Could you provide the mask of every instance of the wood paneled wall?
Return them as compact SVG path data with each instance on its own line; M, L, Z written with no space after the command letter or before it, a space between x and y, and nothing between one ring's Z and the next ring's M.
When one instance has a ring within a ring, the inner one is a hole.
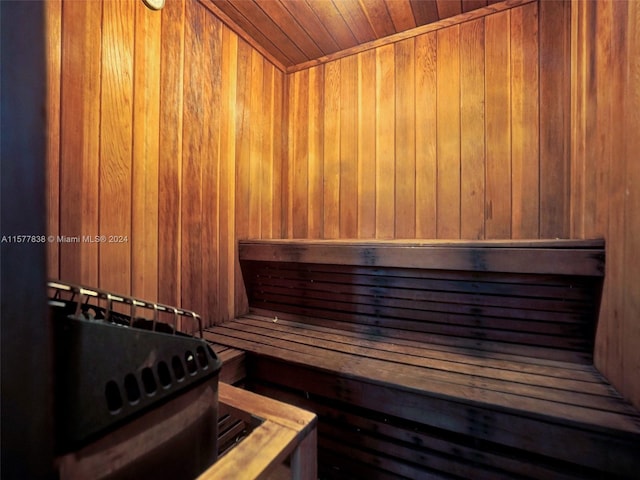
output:
M640 408L640 246L640 135L640 2L599 1L572 2L572 129L571 144L572 172L571 205L571 235L577 237L605 236L607 244L606 274L596 345L596 364L621 392Z
M56 238L48 245L49 276L193 309L203 315L207 323L223 322L242 308L242 296L236 293L236 236L281 235L281 192L283 74L233 33L197 1L169 0L160 12L149 11L140 0L47 1L48 124L48 233ZM105 240L96 244L82 237L102 236Z
M569 79L569 10L564 2L536 2L350 56L289 75L287 92L289 136L287 234L292 237L325 238L508 238L567 237L569 200Z
M47 1L48 129L48 228L50 236L127 236L125 243L49 242L49 276L115 290L200 311L208 323L221 322L244 308L243 290L236 262L236 239L248 237L357 238L431 238L606 237L608 257L605 290L596 349L596 363L626 396L640 406L640 357L636 345L640 338L640 266L639 171L637 163L640 99L640 8L637 2L535 2L285 75L223 25L199 1L169 0L162 12L152 12L135 0Z

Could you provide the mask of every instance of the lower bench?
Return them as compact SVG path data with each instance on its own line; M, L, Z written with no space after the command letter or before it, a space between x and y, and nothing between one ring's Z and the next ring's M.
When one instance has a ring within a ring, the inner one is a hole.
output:
M603 271L604 247L601 241L479 242L412 244L393 242L338 242L248 241L240 243L240 257L251 313L205 332L209 340L246 352L247 385L255 391L310 409L319 415L319 466L322 478L636 478L640 468L640 415L624 401L592 365L593 338Z

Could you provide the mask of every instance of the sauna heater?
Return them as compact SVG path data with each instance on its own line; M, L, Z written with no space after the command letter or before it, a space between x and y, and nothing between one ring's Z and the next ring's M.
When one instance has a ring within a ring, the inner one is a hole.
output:
M203 339L201 317L194 312L97 289L55 281L49 281L49 305L54 334L54 390L56 469L61 479L109 478L114 479L193 479L215 461L217 453L218 379L221 362ZM198 331L198 337L182 331Z

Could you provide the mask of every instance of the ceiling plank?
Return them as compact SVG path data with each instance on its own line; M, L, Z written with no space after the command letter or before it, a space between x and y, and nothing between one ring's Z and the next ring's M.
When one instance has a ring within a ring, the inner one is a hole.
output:
M462 8L463 12L467 12L473 10L487 6L487 0L462 0Z
M316 14L318 18L322 20L323 27L329 32L336 42L340 49L348 48L352 47L358 43L355 37L342 16L332 1L311 1L307 3Z
M412 11L417 25L423 25L434 22L439 20L439 17L436 2L435 0L410 0Z
M308 33L316 44L325 55L340 50L339 46L335 40L326 29L313 10L310 8L308 3L302 0L296 0L294 1L282 2L284 6L290 13Z
M393 22L385 3L384 0L359 0L365 14L378 39L386 36L395 34L396 32Z
M222 2L219 0L215 0L219 7L221 2L234 8L243 16L246 21L252 25L262 38L259 41L264 44L264 40L270 42L288 58L291 63L295 64L309 59L296 44L260 7L256 2L243 1L235 2Z
M346 1L342 0L334 0L334 4L346 22L359 43L370 41L376 39L376 34L371 25L367 17L363 8L357 0Z
M437 0L437 7L440 19L445 19L462 13L462 4L461 0Z
M267 0L254 0L266 14L271 17L276 24L280 26L285 26L284 31L291 41L297 43L301 50L310 58L315 58L323 54L322 50L316 44L307 32L285 7L281 1Z
M398 32L411 29L417 26L409 0L386 0L386 5L394 25L395 31Z

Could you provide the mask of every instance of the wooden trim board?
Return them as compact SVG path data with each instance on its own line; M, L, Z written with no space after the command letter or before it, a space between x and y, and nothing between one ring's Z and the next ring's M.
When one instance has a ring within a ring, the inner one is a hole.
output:
M247 260L354 265L382 267L414 268L448 270L467 270L497 272L604 276L604 240L581 240L471 241L365 241L356 241L252 240L239 241L239 255L242 260Z
M291 472L293 480L311 480L317 478L316 442L316 428L317 418L315 414L286 404L221 382L219 386L219 402L249 413L265 420L252 433L202 474L197 479L202 480L212 480L236 478L241 471L243 479L264 479L291 454Z

